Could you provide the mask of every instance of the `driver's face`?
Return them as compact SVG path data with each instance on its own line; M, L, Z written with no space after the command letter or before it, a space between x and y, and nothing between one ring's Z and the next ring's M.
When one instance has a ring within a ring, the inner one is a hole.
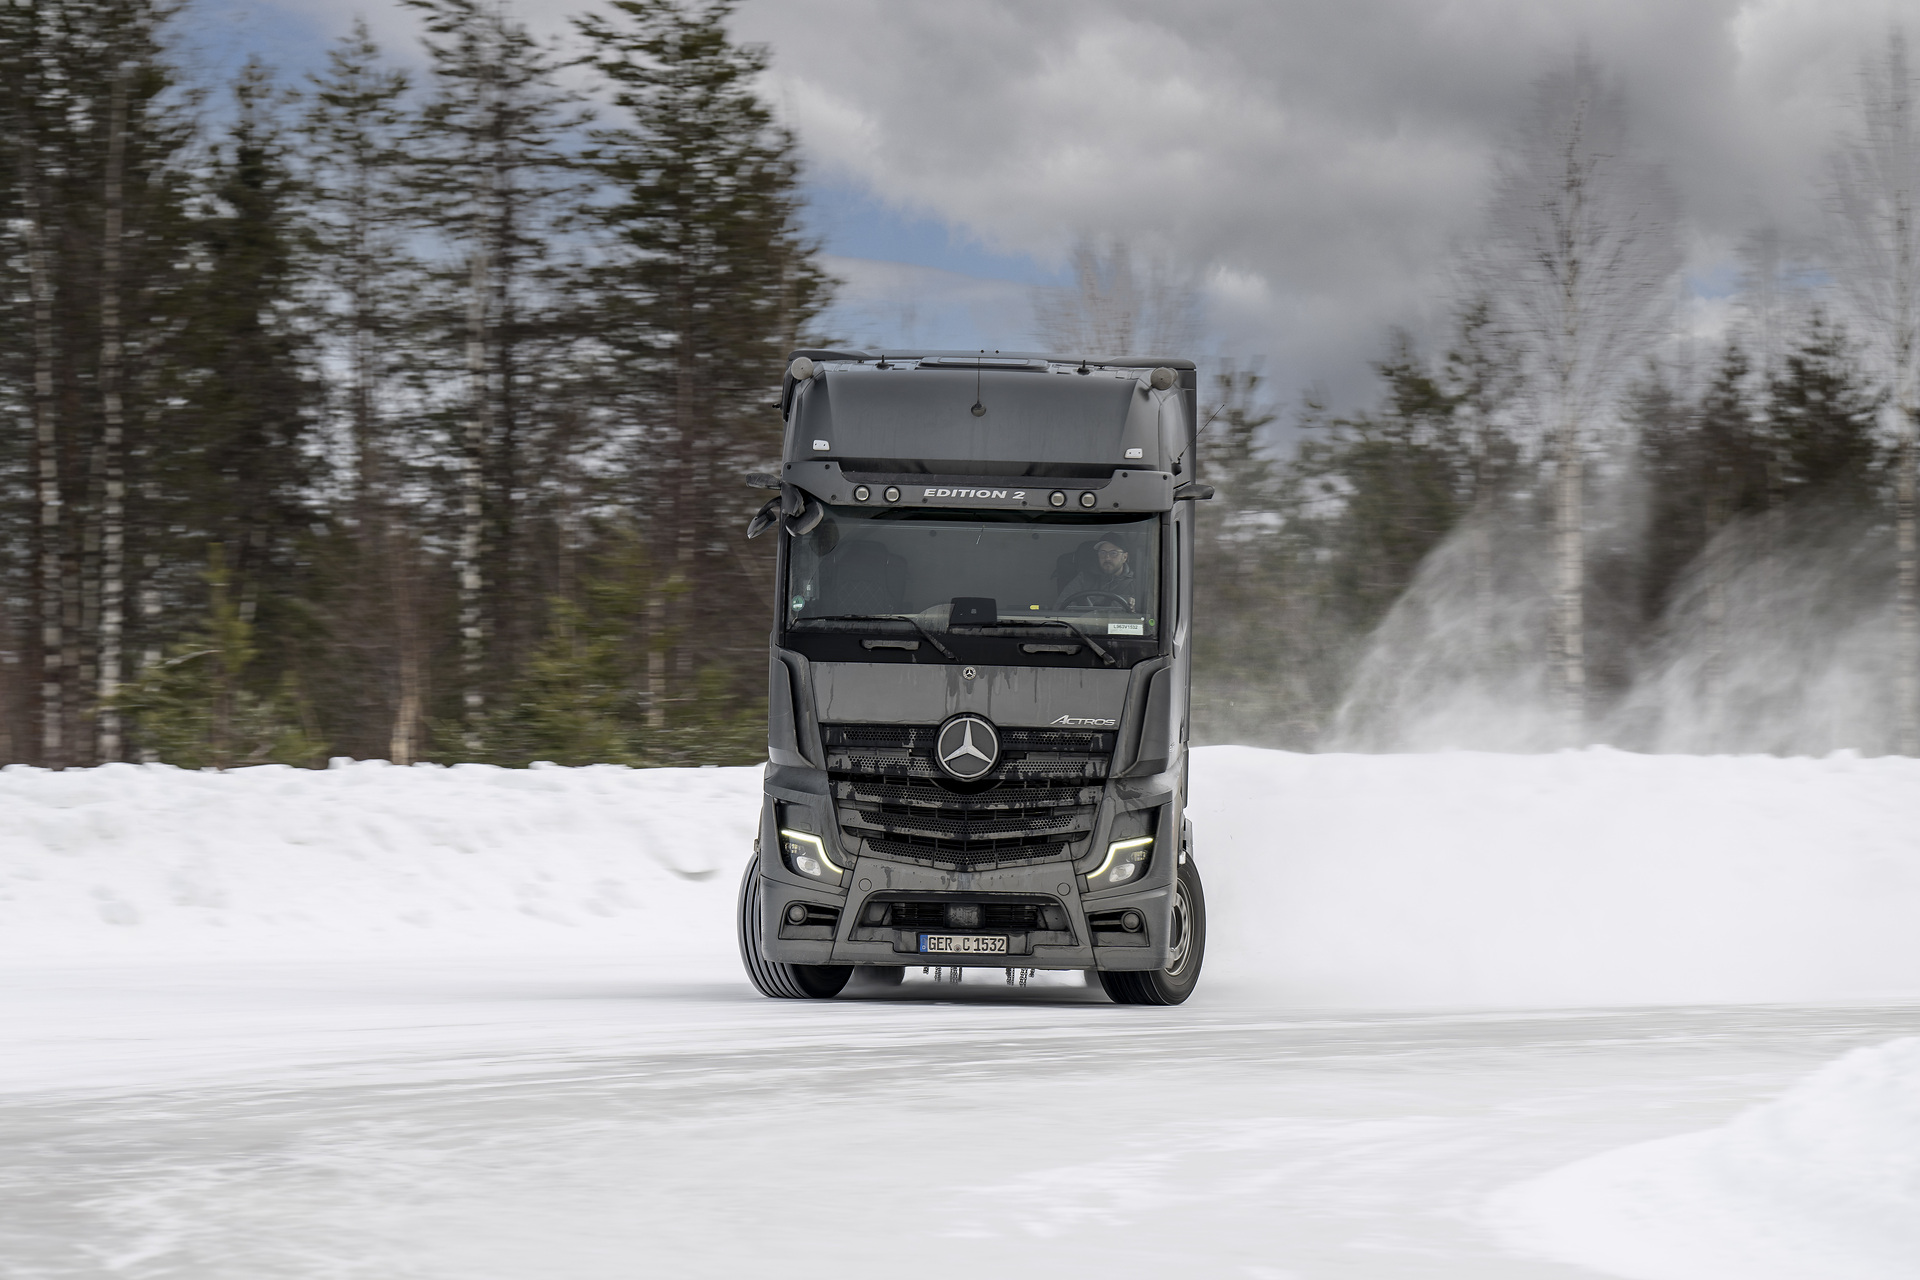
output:
M1123 570L1128 560L1128 552L1109 542L1101 542L1096 549L1102 571L1109 576L1117 574Z

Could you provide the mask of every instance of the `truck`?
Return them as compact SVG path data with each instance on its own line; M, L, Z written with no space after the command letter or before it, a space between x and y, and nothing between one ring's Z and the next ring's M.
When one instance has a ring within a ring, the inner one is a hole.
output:
M777 611L770 643L767 762L757 840L738 892L738 942L752 984L769 998L834 998L860 969L871 983L898 983L912 965L960 980L966 968L1004 968L1009 983L1040 970L1085 971L1119 1004L1180 1004L1193 992L1205 957L1206 905L1187 816L1194 503L1213 495L1196 477L1196 373L1193 361L926 350L804 350L791 353L778 404L785 428L780 471L747 477L772 495L747 526L749 538L777 531Z

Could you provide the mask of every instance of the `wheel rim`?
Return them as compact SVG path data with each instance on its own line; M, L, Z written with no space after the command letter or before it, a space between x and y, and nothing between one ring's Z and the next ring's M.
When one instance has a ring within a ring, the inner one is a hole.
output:
M1179 978L1184 971L1191 956L1191 905L1186 884L1177 881L1172 917L1169 962L1164 971L1169 978Z

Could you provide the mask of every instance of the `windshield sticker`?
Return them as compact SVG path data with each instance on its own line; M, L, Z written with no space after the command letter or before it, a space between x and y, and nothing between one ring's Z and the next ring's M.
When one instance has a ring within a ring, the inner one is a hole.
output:
M1144 628L1142 622L1109 622L1107 629L1107 635L1126 635L1139 636L1144 634Z

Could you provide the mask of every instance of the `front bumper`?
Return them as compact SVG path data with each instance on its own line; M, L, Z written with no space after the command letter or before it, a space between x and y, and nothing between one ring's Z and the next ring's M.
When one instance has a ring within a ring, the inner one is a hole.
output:
M846 847L837 828L824 774L807 769L770 769L761 816L757 872L762 879L760 934L765 956L777 962L820 965L1010 967L1045 969L1153 970L1166 968L1181 824L1171 775L1117 785L1114 798L1130 808L1165 804L1159 846L1138 883L1088 893L1085 871L1067 860L967 871L934 868ZM890 903L965 903L1004 908L1024 904L1043 910L1045 925L1031 928L875 923L871 908ZM797 874L782 858L775 810L783 804L799 829L820 835L832 860L847 869L837 886ZM921 934L1005 936L1005 953L921 952ZM1143 927L1129 933L1116 923L1128 911L1138 911ZM1096 831L1095 846L1107 841L1111 807ZM797 905L801 921L788 917Z
M1166 967L1172 888L1151 874L1139 888L1122 895L1105 893L1088 900L1077 891L1075 871L1067 861L973 872L953 872L862 857L852 867L845 896L786 875L763 877L761 935L766 956L778 962L827 965L925 965L1051 969L1153 970ZM1032 906L1040 918L1031 925L959 927L943 924L895 922L895 904L924 908L934 903L960 903L1004 910ZM919 950L924 934L1005 937L1009 946L1004 954L928 953ZM1129 909L1140 912L1145 927L1135 933L1097 927ZM796 904L808 909L809 923L789 923L787 910Z

